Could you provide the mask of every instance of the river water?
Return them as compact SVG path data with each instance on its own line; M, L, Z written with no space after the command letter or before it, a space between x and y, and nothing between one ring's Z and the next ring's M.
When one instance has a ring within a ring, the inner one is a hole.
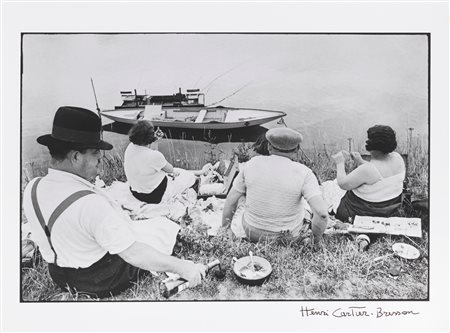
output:
M288 126L300 131L304 137L303 148L326 148L331 152L348 147L348 138L352 138L356 148L363 148L367 128L375 124L388 124L396 130L401 144L405 142L408 128L414 128L413 135L428 136L428 43L426 35L318 35L230 34L214 35L192 34L68 35L36 35L25 35L23 42L22 114L22 161L26 162L48 158L46 148L36 144L36 137L50 132L53 116L60 105L73 105L95 110L96 106L90 79L94 79L97 100L101 109L109 109L121 104L120 91L137 89L138 93L158 94L172 94L181 89L199 88L206 93L206 104L217 102L225 106L278 110L286 112L285 122ZM186 149L195 150L195 155L208 154L212 146L202 142L195 143L176 140L168 140L160 143L160 148L165 153ZM128 143L125 135L105 132L105 139L111 141L119 151ZM222 143L212 148L228 151L237 144ZM278 125L273 122L263 125L269 128Z

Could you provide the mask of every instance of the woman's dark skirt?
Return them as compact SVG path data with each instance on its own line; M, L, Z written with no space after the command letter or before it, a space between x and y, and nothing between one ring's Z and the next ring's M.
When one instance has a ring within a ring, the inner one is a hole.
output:
M394 216L398 216L401 203L401 195L393 199L381 202L370 202L362 199L357 196L351 191L347 191L343 198L342 198L336 213L335 217L341 221L353 223L355 215L364 216L389 217ZM348 221L350 217L351 221Z
M152 204L156 204L160 203L166 190L168 181L167 177L165 176L164 178L155 190L154 190L150 193L141 193L134 191L133 191L130 186L130 190L133 196L139 200L148 203Z

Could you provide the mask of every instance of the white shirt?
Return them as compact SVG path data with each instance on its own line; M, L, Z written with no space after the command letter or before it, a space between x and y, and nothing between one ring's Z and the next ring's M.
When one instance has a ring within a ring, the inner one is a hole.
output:
M302 196L308 201L313 197L321 194L317 179L309 168L302 164L292 161L288 158L276 155L268 156L255 156L245 164L233 183L233 189L246 194L246 198L244 216L245 222L254 227L268 231L277 232L284 230L294 230L298 225L302 223L303 211L303 206L301 203Z
M140 193L150 193L157 188L166 175L166 173L162 169L167 163L167 161L162 153L147 147L137 145L130 143L127 148L124 155L124 169L128 182L133 190Z
M135 241L135 237L129 225L129 220L114 207L102 193L90 183L79 176L59 170L49 169L48 174L40 182L37 187L37 199L46 225L49 218L59 204L73 193L82 190L92 190L97 193L87 195L77 200L60 215L53 226L51 233L51 240L57 255L57 264L62 267L85 268L90 266L99 260L108 252L112 254L120 253L132 245ZM37 177L27 184L23 197L23 203L24 211L28 221L31 225L32 237L37 244L44 259L50 263L54 263L54 256L44 232L35 213L31 198L31 188Z

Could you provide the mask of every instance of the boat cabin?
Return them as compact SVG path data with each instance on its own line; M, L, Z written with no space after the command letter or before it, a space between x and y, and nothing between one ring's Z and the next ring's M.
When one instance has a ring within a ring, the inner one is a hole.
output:
M135 89L134 93L130 91L121 91L121 95L123 103L119 106L116 106L115 109L119 109L136 108L143 107L147 105L162 105L163 107L186 106L204 106L205 102L205 97L204 93L201 93L199 89L187 89L186 93L182 93L180 88L178 93L170 95L139 95Z

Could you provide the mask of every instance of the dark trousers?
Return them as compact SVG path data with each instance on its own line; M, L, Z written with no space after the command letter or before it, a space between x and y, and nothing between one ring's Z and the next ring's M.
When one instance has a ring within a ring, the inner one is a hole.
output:
M101 260L86 268L77 268L60 267L53 264L49 264L49 272L52 279L58 286L64 290L70 289L71 292L88 293L100 298L118 294L131 286L133 282L136 282L140 276L149 273L127 263L118 255L112 255L107 253Z
M167 187L167 183L168 181L166 175L164 178L155 190L154 190L150 193L141 193L134 191L133 191L130 186L130 190L133 196L139 200L147 203L156 204L160 203L165 192Z

